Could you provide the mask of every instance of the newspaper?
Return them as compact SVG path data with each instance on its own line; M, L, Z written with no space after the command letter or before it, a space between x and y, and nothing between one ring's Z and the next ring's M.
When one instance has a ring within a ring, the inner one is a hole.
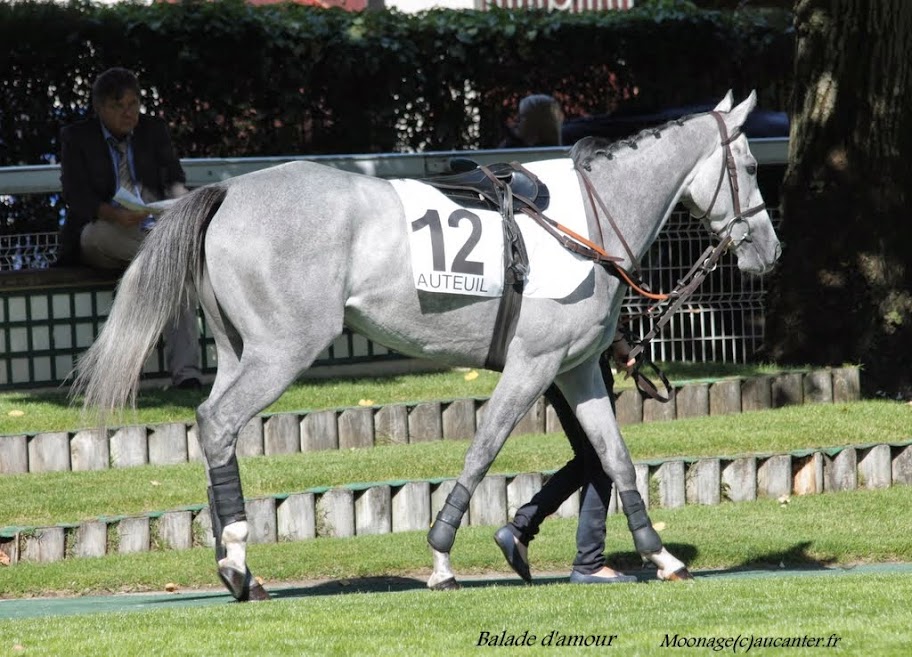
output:
M162 214L176 202L176 199L170 199L148 203L124 187L120 187L117 191L113 198L118 204L128 209L142 212L146 212L151 215L158 216Z

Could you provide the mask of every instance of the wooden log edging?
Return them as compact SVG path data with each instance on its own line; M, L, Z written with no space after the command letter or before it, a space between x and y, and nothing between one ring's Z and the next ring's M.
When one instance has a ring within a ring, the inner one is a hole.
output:
M912 440L898 444L878 444L798 451L786 454L728 456L713 458L681 458L635 463L637 488L650 508L674 508L692 504L708 505L857 489L870 489L912 484ZM455 478L410 481L402 480L309 489L305 491L245 500L251 543L269 543L426 530L456 482ZM208 506L198 505L134 516L100 517L79 523L42 527L0 527L0 549L12 562L49 562L72 558L213 546ZM497 527L503 524L538 491L553 472L490 475L482 481L472 498L464 525ZM554 515L565 518L578 516L579 494L568 499ZM609 513L620 513L616 494L609 505Z
M316 411L307 413L281 413L254 417L238 436L238 456L257 456L334 449L365 448L381 445L414 443L446 439L470 439L484 411L487 399L479 398ZM94 430L0 436L0 475L34 472L90 470L147 465L166 465L202 460L195 424L169 423L149 426L130 426L113 429L105 436ZM857 366L804 372L790 372L751 378L689 383L676 388L675 399L666 404L642 400L637 390L623 390L617 401L617 414L620 425L758 410L805 403L841 403L860 400L860 378ZM552 408L541 397L518 424L512 435L562 431Z

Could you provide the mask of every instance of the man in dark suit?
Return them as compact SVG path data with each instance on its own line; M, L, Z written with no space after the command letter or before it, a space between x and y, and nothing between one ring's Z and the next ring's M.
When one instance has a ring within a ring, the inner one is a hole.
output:
M63 263L79 263L102 269L125 269L136 254L153 220L147 212L131 210L114 201L115 194L121 187L147 203L186 194L185 174L174 152L167 125L160 118L140 114L140 85L132 71L114 67L101 74L92 87L92 101L96 116L64 128L61 132L61 177L63 196L68 206L67 217L62 233ZM200 388L199 351L199 330L194 303L185 309L166 333L168 364L176 387Z

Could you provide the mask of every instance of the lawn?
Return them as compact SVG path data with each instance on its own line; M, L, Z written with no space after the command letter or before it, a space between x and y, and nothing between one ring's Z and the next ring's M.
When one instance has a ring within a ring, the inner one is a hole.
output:
M883 490L863 490L792 498L787 505L774 500L650 510L650 515L668 548L694 569L736 568L750 565L819 567L823 565L912 561L912 542L908 537L908 510L912 504L912 487L896 487ZM206 547L187 550L164 551L68 560L44 564L24 563L0 569L0 597L36 596L54 592L81 593L105 591L161 591L169 581L183 588L218 586L212 551ZM341 539L332 538L249 546L249 564L253 572L269 583L328 578L347 580L380 576L415 576L426 580L431 563L424 532L408 532ZM575 520L548 519L539 535L529 548L533 572L567 572L574 553ZM505 572L506 566L492 539L493 528L468 526L460 530L452 554L456 574ZM608 517L606 552L614 566L637 569L640 563L622 515Z
M529 587L489 586L439 594L418 590L342 595L302 592L295 596L269 603L169 609L167 605L141 613L125 613L0 621L0 649L7 654L46 655L116 655L124 657L158 655L314 655L377 656L424 655L528 654L707 655L717 652L712 648L670 649L670 645L737 644L743 654L752 641L790 641L812 647L753 648L750 655L868 655L905 657L909 649L908 629L912 620L910 606L896 603L912 596L911 575L848 575L812 577L786 576L773 579L712 579L684 585L654 583L605 589L565 584ZM520 648L479 647L482 637L499 637L503 634L535 638L533 646ZM589 642L590 647L561 647L561 642Z
M675 456L688 457L780 453L814 447L906 442L912 439L912 406L890 401L868 401L845 404L808 405L732 415L625 426L624 435L635 461ZM198 462L169 466L153 466L95 471L27 474L0 477L0 528L9 525L30 526L78 521L101 515L125 515L206 503L204 470ZM461 470L468 441L439 441L426 443L240 459L245 496L252 497L304 491L308 488L356 483L458 476ZM559 435L532 435L509 439L490 472L508 474L558 469L572 454L566 441Z
M667 544L696 568L733 569L749 564L781 571L779 577L701 577L689 584L666 584L653 581L609 588L571 585L555 579L525 587L512 575L454 592L434 593L423 589L429 558L422 533L378 536L251 547L250 566L274 588L276 582L321 577L335 578L332 584L311 583L285 590L271 603L242 605L226 603L192 606L195 594L186 587L216 584L211 552L199 550L92 559L0 569L0 590L11 596L54 591L161 590L166 582L175 582L183 593L142 606L142 611L0 621L0 650L7 654L52 655L291 655L460 655L477 653L481 637L536 635L534 646L521 648L522 654L608 654L667 655L671 644L741 642L740 654L751 641L777 638L818 643L817 647L751 649L758 655L818 654L823 646L849 655L906 655L912 610L900 602L912 597L912 575L907 573L861 574L851 569L817 576L787 570L795 565L814 571L827 564L912 559L905 518L912 496L909 487L795 498L786 506L772 500L654 512ZM453 555L457 573L505 571L488 527L461 530ZM558 569L566 573L572 554L574 521L549 520L529 553L537 571ZM610 558L625 567L635 564L623 519L612 515L608 526ZM602 647L558 647L561 635L568 641L602 641ZM684 654L711 654L713 647L678 650ZM0 602L0 619L10 604ZM552 646L540 645L550 634Z
M499 374L484 370L460 370L433 373L401 375L380 378L334 379L300 382L293 385L266 411L271 413L352 407L364 402L383 404L479 397L488 398L499 380ZM94 426L93 418L83 413L80 407L70 404L65 387L52 391L30 392L11 392L0 394L0 435L31 433L46 431L72 431L78 428ZM194 422L194 410L206 397L206 392L190 392L158 387L146 387L140 392L136 411L127 411L112 424L151 424L169 422ZM740 376L744 377L777 371L773 366L702 363L670 363L662 366L673 382L682 383L688 381ZM619 377L618 388L631 386L632 382Z

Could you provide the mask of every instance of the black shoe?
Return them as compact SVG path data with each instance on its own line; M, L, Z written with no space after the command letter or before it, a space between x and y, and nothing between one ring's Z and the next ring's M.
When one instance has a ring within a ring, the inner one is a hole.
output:
M528 582L532 581L529 564L521 555L514 535L507 526L503 526L494 535L494 540L500 548L507 562L511 567L524 581Z
M172 386L175 389L183 390L200 391L202 390L202 385L201 381L197 378L191 377L180 382Z
M637 576L619 574L613 577L604 577L591 574L587 574L581 573L573 569L568 580L573 583L592 584L610 584L633 583L638 581Z

